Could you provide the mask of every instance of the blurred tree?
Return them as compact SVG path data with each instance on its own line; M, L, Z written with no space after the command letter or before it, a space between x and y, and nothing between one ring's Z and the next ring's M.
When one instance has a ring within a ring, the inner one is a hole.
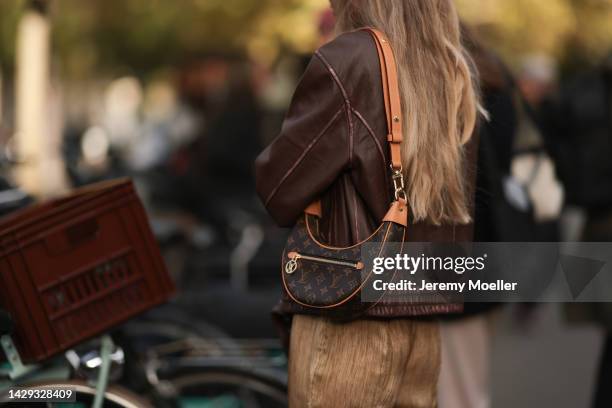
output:
M572 40L568 49L577 54L584 54L583 57L594 57L599 59L605 54L612 51L612 0L570 0L576 13L577 29L574 31Z
M17 26L18 20L23 10L24 0L16 0L11 2L3 1L5 2L0 1L0 69L4 69L4 73L7 74L13 66L15 55L15 46Z
M263 63L271 63L282 51L309 52L316 44L316 12L328 5L328 0L184 0L178 1L156 0L52 0L53 38L54 55L62 62L61 66L66 75L85 76L92 72L126 70L146 74L156 67L179 62L186 56L211 53L224 54L247 54ZM542 51L561 58L567 63L577 58L595 60L612 48L612 0L456 0L461 12L466 20L476 26L488 42L496 48L511 62L526 52ZM16 22L25 0L1 0L0 5L0 64L9 69L13 63Z
M576 59L596 61L612 49L612 0L547 0L543 1L525 0L456 0L464 19L477 28L484 40L496 49L509 61L516 62L521 55L531 52L542 52L558 58L565 64L574 64Z
M314 12L327 4L326 0L213 0L168 1L164 0L101 0L84 2L80 0L53 0L51 12L53 24L53 39L54 55L63 62L62 68L67 74L81 76L94 69L98 72L102 69L120 70L128 68L139 73L146 73L153 67L180 62L182 58L202 54L241 54L247 52L264 62L273 60L282 48L297 51L312 49L316 36ZM10 66L14 58L14 46L16 21L23 7L23 0L0 1L0 62Z

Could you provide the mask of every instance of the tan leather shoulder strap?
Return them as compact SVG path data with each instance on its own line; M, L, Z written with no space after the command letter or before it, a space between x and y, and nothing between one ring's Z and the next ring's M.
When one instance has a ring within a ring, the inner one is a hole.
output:
M369 32L374 38L379 57L381 72L382 84L387 122L388 135L387 137L390 147L391 163L394 170L400 170L402 166L401 161L401 151L400 147L403 139L403 134L402 129L403 123L403 119L396 62L393 51L388 41L382 32L373 28L364 28L363 30Z
M314 216L321 218L322 214L321 200L316 200L316 201L310 204L304 211L307 215L311 215Z

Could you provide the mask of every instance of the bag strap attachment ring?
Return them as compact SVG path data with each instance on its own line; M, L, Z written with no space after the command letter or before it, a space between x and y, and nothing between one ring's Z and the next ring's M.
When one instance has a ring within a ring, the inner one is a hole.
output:
M394 169L391 164L392 174L392 179L394 187L394 193L396 202L401 199L407 201L407 193L406 195L404 176L402 166L398 169Z

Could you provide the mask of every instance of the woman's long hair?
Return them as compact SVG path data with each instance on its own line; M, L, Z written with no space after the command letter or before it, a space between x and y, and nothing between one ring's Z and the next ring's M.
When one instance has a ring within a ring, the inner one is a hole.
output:
M402 160L408 199L413 219L418 222L424 220L435 224L462 224L470 221L469 202L466 190L466 175L464 163L464 147L473 135L480 106L478 86L473 62L462 44L460 21L452 0L331 0L337 20L337 29L342 32L364 27L375 27L386 34L396 56L404 117L404 139L402 143Z

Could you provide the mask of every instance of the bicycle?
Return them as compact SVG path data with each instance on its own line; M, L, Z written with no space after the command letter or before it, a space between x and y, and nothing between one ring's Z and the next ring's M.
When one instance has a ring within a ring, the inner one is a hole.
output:
M11 338L13 327L12 321L6 312L0 312L0 342L7 361L0 365L0 407L11 406L15 403L20 403L20 406L37 407L66 407L65 402L20 402L20 398L15 398L15 389L22 391L47 389L56 390L68 390L72 401L72 406L78 407L80 403L97 408L103 407L124 408L146 408L151 406L148 402L124 388L116 385L107 386L112 362L120 362L116 359L123 354L117 350L109 336L102 336L100 352L96 357L99 370L96 382L83 379L70 379L75 367L65 358L57 357L41 365L27 365L23 363ZM93 366L94 358L83 363ZM69 350L66 355L72 353L76 355L75 350Z

